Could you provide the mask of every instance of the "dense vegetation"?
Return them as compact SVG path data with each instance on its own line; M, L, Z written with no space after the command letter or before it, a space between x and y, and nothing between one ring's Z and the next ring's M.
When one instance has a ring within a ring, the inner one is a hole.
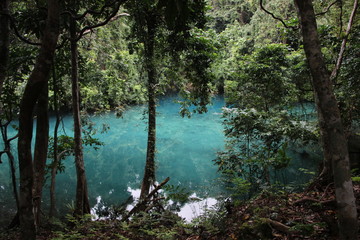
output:
M358 228L355 200L359 199L359 188L356 184L359 164L360 77L360 23L356 13L358 1L297 1L271 0L266 1L222 0L178 0L56 1L27 1L3 0L0 11L0 111L3 148L0 163L10 165L14 199L18 211L14 219L0 219L3 224L12 222L11 227L21 227L20 239L56 239L285 239L293 237L297 239L356 239ZM166 186L166 180L154 189L164 188L168 195L163 196L149 187L155 184L156 126L156 103L158 96L178 92L183 98L178 110L182 116L205 112L212 95L224 94L227 106L223 111L226 149L219 153L215 163L224 177L224 183L229 189L229 195L220 201L215 209L208 211L190 224L185 223L175 214L165 208L170 198L184 203L188 197L183 190ZM92 136L92 127L87 115L115 111L120 117L125 110L136 104L148 104L148 147L140 202L130 213L122 209L109 209L107 221L91 221L82 145L96 147L103 144ZM300 147L308 153L321 152L324 159L313 179L307 186L291 187L276 175L288 166L291 160L287 153ZM54 191L56 174L64 170L62 159L74 154L77 172L77 189L73 214L57 220ZM51 201L49 218L41 216L41 201L45 172L50 180ZM74 136L56 136L62 115L70 112L74 115ZM49 113L57 117L55 131L49 135ZM19 236L10 231L1 235L5 240ZM34 147L32 143L34 116L37 120ZM7 136L10 126L20 132L15 136ZM12 149L17 138L18 163ZM350 179L349 158L352 168Z

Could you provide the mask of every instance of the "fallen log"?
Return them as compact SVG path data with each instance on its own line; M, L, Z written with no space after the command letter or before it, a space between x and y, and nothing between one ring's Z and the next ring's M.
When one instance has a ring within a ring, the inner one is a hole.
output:
M153 202L152 198L170 179L168 176L167 178L153 189L144 199L140 200L139 201L134 207L134 208L130 210L128 214L125 215L122 219L123 221L127 221L129 218L131 216L139 212L146 210L151 210L146 208L152 200ZM159 198L157 198L153 200L159 200Z

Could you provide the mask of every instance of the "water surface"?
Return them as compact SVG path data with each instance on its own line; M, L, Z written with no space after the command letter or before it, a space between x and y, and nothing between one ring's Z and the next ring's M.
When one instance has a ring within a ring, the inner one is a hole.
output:
M199 196L215 196L220 190L215 183L218 176L217 169L213 164L217 152L224 149L224 139L221 116L221 109L224 105L224 100L220 97L214 98L213 104L209 106L207 114L195 114L190 118L182 118L179 114L179 106L174 97L161 98L158 104L157 112L156 177L159 182L170 176L170 185L178 185ZM146 155L147 131L146 106L133 106L123 114L123 118L118 118L112 113L100 116L94 116L90 119L100 128L103 123L111 127L106 133L98 133L94 136L105 144L96 151L88 147L85 148L84 156L90 197L92 204L99 195L106 204L119 204L127 199L130 195L128 188L134 189L139 188L142 180ZM73 201L76 183L76 177L73 159L69 157L66 161L66 172L57 176L58 188L57 186L58 198L61 203L68 203ZM64 129L67 134L72 134L72 118L69 116L64 118Z
M164 97L159 100L157 112L156 176L158 183L170 176L170 184L184 188L195 197L208 198L213 205L215 198L225 191L218 179L217 167L213 163L217 152L224 150L224 138L221 114L221 108L225 105L223 97L214 97L212 105L208 106L208 112L204 114L195 114L190 118L182 118L179 114L180 105L175 102L175 97ZM104 123L111 128L105 133L96 133L93 137L97 138L105 144L96 151L88 146L84 148L84 157L91 205L95 206L100 198L104 205L118 205L126 201L133 192L140 187L145 164L147 137L147 106L134 106L126 110L122 118L117 118L114 113L109 113L99 116L91 116L91 120L99 130ZM73 157L69 157L64 161L65 172L58 174L56 179L57 207L62 213L66 212L73 203L75 197L76 175ZM309 169L314 167L313 156L303 154L303 150L288 151L290 156L294 158L286 172L281 173L284 183L299 181L302 176L298 169L302 168ZM14 201L11 192L10 172L6 157L2 157L3 162L0 166L0 216L4 216L6 212L15 207ZM64 117L59 134L73 135L72 128L72 117L69 115ZM44 189L44 205L49 202L48 182ZM181 211L189 211L193 206L187 206ZM54 125L54 117L50 125L52 134ZM14 141L13 146L15 156L16 143Z

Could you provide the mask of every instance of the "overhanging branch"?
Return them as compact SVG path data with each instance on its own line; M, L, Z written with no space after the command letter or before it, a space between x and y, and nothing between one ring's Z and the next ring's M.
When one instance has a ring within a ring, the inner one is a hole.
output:
M120 2L116 0L112 2L104 5L102 7L99 11L89 9L85 10L82 14L78 15L77 15L71 11L65 11L60 14L62 15L70 15L73 19L78 20L85 18L88 14L94 15L98 15L102 14L105 10L106 8L111 7L117 3L118 2Z
M263 0L260 0L260 8L265 12L270 15L270 16L276 20L280 21L285 28L290 28L294 30L297 30L298 28L299 27L288 26L284 21L282 18L276 16L271 12L266 9L265 8L263 5Z
M8 17L10 21L10 26L14 31L15 35L22 41L30 45L39 46L42 44L38 42L33 42L27 38L21 35L17 28L15 19L8 13L0 12L0 14Z
M93 25L87 26L80 30L79 36L75 39L73 40L75 41L79 41L81 39L85 32L90 31L93 29L103 26L110 22L117 14L120 8L121 4L119 3L111 14L103 21L99 23ZM124 13L122 16L128 16L129 14Z
M330 4L324 11L316 14L316 16L323 15L327 13L330 9L330 8L336 4L336 3L340 1L338 0L336 0Z

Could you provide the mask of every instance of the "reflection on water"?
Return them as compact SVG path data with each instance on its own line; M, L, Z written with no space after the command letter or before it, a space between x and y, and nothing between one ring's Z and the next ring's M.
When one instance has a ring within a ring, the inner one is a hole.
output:
M197 114L189 118L182 118L179 114L179 104L175 103L173 98L164 98L159 101L157 112L157 153L156 157L157 179L161 183L166 177L170 177L169 185L178 185L202 197L210 195L215 196L221 191L214 182L218 176L217 169L212 162L216 157L216 152L223 150L224 144L223 128L221 122L221 115L215 113L221 113L221 109L224 105L224 100L216 97L207 114ZM121 119L117 119L114 115L110 114L104 116L91 118L96 124L104 123L110 125L110 130L104 134L99 134L95 136L106 144L96 152L88 150L85 154L86 166L90 196L101 196L101 200L106 204L119 204L132 196L136 199L142 178L146 154L147 133L146 129L147 125L144 113L146 106L137 106L128 110Z
M174 102L174 97L161 98L158 104L157 114L157 153L156 157L157 179L161 183L166 177L170 177L169 185L178 185L200 196L210 195L215 197L220 190L213 182L218 176L217 170L212 161L216 156L216 152L222 150L224 146L224 139L220 113L225 101L221 97L215 98L207 114L196 114L189 118L182 118L179 114L179 104ZM94 137L105 143L97 152L89 147L84 147L84 157L89 190L90 201L92 206L98 203L100 195L101 202L107 205L118 205L127 200L132 194L127 190L139 188L142 179L146 154L147 133L146 106L134 106L125 112L122 118L117 118L112 112L101 116L94 116L90 118L100 129L102 124L107 124L111 128L105 133L98 132ZM64 162L66 168L64 173L59 173L56 178L57 208L62 212L66 212L75 198L76 174L73 157L68 157ZM3 159L4 164L0 164L0 207L13 208L10 177L7 160ZM73 135L72 128L72 116L65 116L59 134ZM48 203L48 182L44 190L44 204ZM54 119L51 119L50 130L51 134L54 126ZM12 143L14 149L17 143Z
M179 105L174 102L174 98L164 98L159 101L157 112L157 153L156 157L157 179L161 183L166 177L170 177L169 184L183 187L202 196L206 195L210 192L216 194L220 191L214 189L213 182L218 176L216 166L214 166L212 160L216 158L216 153L224 148L224 139L220 115L213 114L220 112L224 102L222 98L216 98L213 105L209 107L208 114L194 115L190 118L182 118L179 114ZM91 120L98 124L109 124L110 130L106 133L94 136L106 144L97 151L87 150L85 154L86 168L90 195L94 204L96 196L100 196L106 204L118 204L126 200L130 195L128 189L139 189L142 178L146 154L147 133L146 129L147 125L144 113L146 106L137 106L128 110L120 120L112 114L94 117ZM75 185L75 170L69 158L66 173L58 177L62 184L74 189Z
M191 201L184 204L178 207L177 214L187 222L191 222L194 219L204 214L206 210L210 209L215 206L218 201L216 198L199 198L196 193L191 194L188 199L196 199L195 201ZM109 218L109 216L113 210L108 208L103 202L101 196L96 197L96 203L91 209L92 220L104 220ZM131 211L135 206L138 202L140 197L141 189L133 189L129 187L128 191L131 195L132 202L125 207L126 211ZM170 200L167 207L173 209L172 205L179 205ZM100 216L99 213L105 213L105 215ZM120 220L122 218L119 216L116 217ZM162 192L161 190L158 192Z
M194 218L199 217L208 209L210 209L215 206L218 201L216 200L218 199L212 198L208 198L202 199L199 201L187 203L182 207L178 213L178 215L184 219L188 222L191 222ZM197 198L196 192L189 197L192 198Z
M205 199L195 204L183 206L180 213L184 218L189 219L201 213L200 209L206 205L211 206L216 203L215 197L219 195L223 190L216 180L218 178L217 167L213 165L213 161L216 157L216 153L224 149L224 139L221 115L221 109L224 105L224 99L220 97L214 98L213 105L209 106L207 114L196 114L189 118L183 118L178 114L180 105L174 102L174 97L161 98L158 104L157 127L157 143L156 168L157 179L160 183L167 177L171 177L168 184L182 187L197 197ZM125 112L122 118L117 118L112 112L101 116L94 116L90 119L100 128L102 124L107 124L111 128L105 133L98 132L94 137L105 143L97 152L89 147L84 147L84 157L91 205L95 206L100 203L106 206L119 205L124 202L130 197L136 195L142 179L146 154L147 133L146 113L146 106L134 106ZM66 168L64 173L59 173L56 179L57 208L64 214L68 211L67 207L75 198L76 176L73 157L68 157L64 162ZM5 216L3 213L15 208L11 192L10 170L7 163L7 159L3 158L4 163L0 165L0 216ZM293 152L294 158L298 158L291 169L290 178L299 175L293 174L300 166L304 168L314 164L306 159L297 157L298 153ZM60 134L72 135L72 116L65 116ZM44 205L49 202L48 182L44 190ZM54 118L51 122L51 130L54 126ZM15 151L16 142L12 144Z

